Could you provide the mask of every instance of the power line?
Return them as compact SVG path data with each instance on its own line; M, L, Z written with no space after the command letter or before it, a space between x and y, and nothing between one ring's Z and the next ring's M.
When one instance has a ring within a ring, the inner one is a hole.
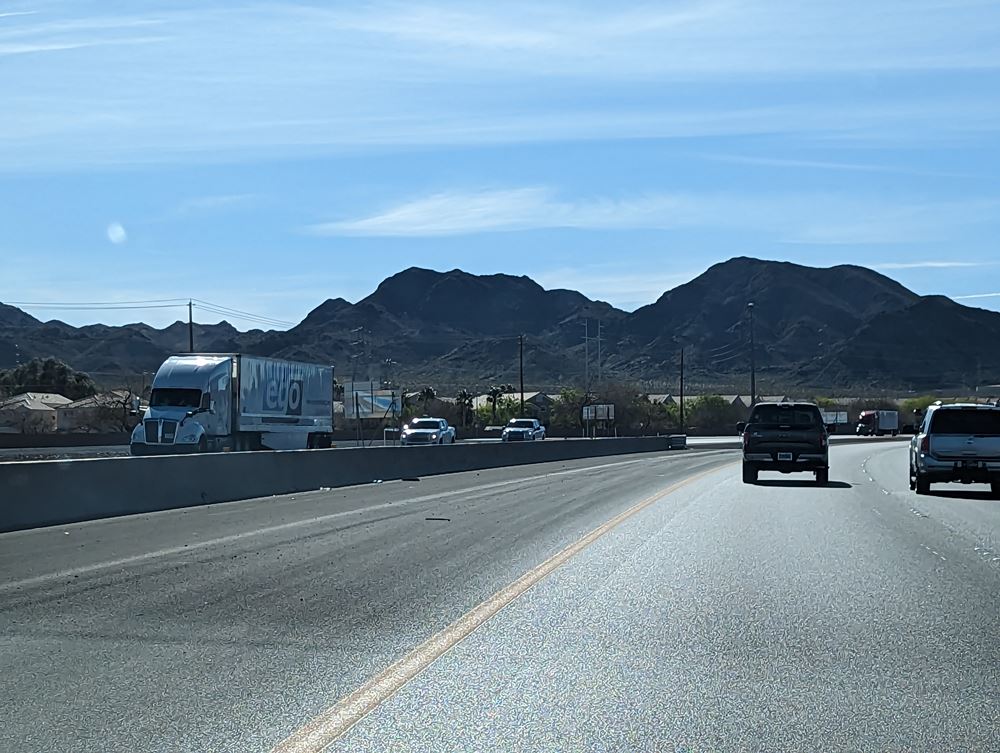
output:
M186 307L193 300L204 310L232 318L273 326L282 326L293 327L296 323L229 307L195 298L187 299L171 298L169 299L152 299L128 301L84 301L80 302L56 301L8 301L9 305L52 310L103 310L107 311L122 310L139 310Z
M9 305L24 306L37 309L60 310L70 311L75 310L143 310L165 308L175 308L187 305L181 303L136 305L121 305L81 304L65 305L67 304L30 304L13 302Z
M249 312L243 312L192 298L197 308L227 317L273 326L284 326L293 327L296 323L283 320L276 319L266 316L253 314Z
M209 306L214 308L232 313L234 315L240 315L248 317L255 320L262 320L272 322L276 324L291 326L296 326L296 323L271 317L264 315L260 315L214 303L195 298L192 298L193 301L204 306Z

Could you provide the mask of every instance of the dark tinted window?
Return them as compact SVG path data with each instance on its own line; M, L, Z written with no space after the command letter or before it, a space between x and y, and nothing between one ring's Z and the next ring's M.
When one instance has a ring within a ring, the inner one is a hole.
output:
M154 407L171 407L198 408L201 403L202 391L197 389L165 388L154 388L151 394L150 405Z
M1000 411L993 410L961 409L943 409L933 412L931 423L931 433L958 434L1000 435Z
M790 405L786 406L770 405L762 405L754 408L749 423L794 427L814 427L822 424L822 419L818 408L812 406Z

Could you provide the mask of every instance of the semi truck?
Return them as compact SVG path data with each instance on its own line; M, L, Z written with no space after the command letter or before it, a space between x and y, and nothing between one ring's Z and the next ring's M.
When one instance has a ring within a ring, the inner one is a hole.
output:
M858 423L856 427L856 434L860 436L877 436L888 435L897 436L900 428L898 411L888 410L867 410L860 413Z
M130 454L137 455L232 451L301 449L329 447L332 439L334 375L333 366L238 354L200 354L171 355L159 368L153 380L148 408L131 435Z

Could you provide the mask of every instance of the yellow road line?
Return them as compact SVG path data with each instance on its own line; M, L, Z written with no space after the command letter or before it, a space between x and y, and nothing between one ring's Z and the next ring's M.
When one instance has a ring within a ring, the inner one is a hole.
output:
M611 519L529 571L512 583L475 607L364 684L295 731L272 749L271 753L319 753L343 736L348 730L392 696L440 657L467 637L488 620L578 553L625 521L679 489L719 470L713 468L687 478L641 501Z

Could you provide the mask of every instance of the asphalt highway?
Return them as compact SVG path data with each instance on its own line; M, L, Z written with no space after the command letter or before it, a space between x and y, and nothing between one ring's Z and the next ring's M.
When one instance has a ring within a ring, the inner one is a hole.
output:
M848 444L833 449L830 486L818 489L806 476L763 475L760 486L740 484L735 451L668 453L517 467L248 501L0 535L0 751L272 751L430 751L728 751L732 750L919 751L1000 749L1000 504L981 487L941 487L942 496L918 497L907 489L904 443ZM354 705L337 702L360 687L368 689ZM359 708L354 726L342 721Z

